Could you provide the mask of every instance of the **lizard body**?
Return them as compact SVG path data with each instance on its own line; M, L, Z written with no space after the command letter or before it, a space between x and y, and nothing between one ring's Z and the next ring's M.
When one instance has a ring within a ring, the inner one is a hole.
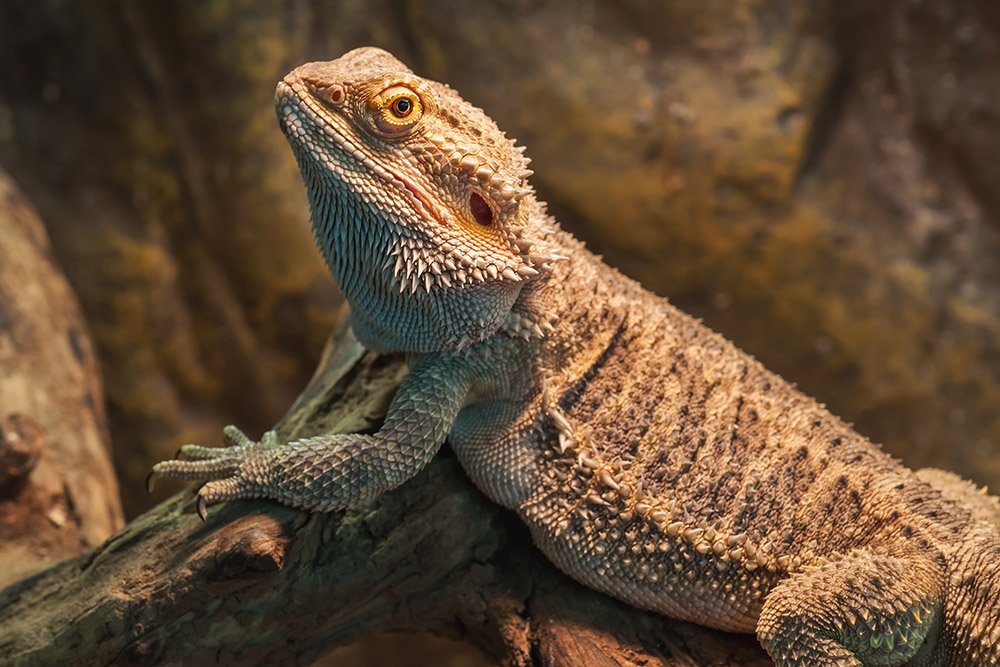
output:
M447 438L466 471L485 495L520 514L539 548L561 569L583 583L640 607L725 630L755 632L778 665L984 665L1000 663L1000 503L948 472L910 471L725 339L603 263L550 218L527 183L527 160L486 115L443 85L420 78L383 50L357 49L332 62L304 64L286 76L276 92L277 113L305 178L316 239L350 304L355 335L368 347L409 353L409 372L375 435L334 435L280 444L270 435L257 444L231 428L224 449L185 445L185 459L156 464L159 475L210 480L198 493L202 503L264 496L311 511L355 507L416 475Z

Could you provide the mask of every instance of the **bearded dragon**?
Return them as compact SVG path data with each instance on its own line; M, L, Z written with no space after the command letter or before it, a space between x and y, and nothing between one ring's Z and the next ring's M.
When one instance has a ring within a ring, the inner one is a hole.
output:
M724 630L754 633L778 665L994 665L1000 663L1000 502L952 474L933 470L912 472L731 343L605 264L552 219L528 182L528 160L485 113L444 85L417 76L384 50L363 47L330 62L311 62L292 71L276 87L276 110L306 185L315 238L349 304L354 335L370 349L407 353L409 371L375 434L324 435L282 443L271 433L257 443L230 426L224 448L184 445L181 459L156 464L155 475L208 481L198 492L200 514L214 502L266 497L305 510L328 511L357 507L415 476L447 439L464 469L484 494L521 516L538 547L570 577L633 605Z

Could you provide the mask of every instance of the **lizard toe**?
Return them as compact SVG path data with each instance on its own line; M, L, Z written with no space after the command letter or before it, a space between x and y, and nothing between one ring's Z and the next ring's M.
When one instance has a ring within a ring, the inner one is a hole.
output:
M239 465L238 460L231 458L217 458L205 460L171 460L158 463L153 466L151 476L193 480L218 480L233 476L238 471Z
M179 448L174 457L175 460L201 461L231 458L235 452L233 447L211 447L193 444L185 444Z
M227 478L210 481L203 485L199 491L196 503L196 510L202 520L207 521L207 507L230 500L247 499L257 497L248 484L238 477L229 477Z
M260 445L266 447L275 447L281 444L279 440L277 431L273 430L268 430L263 435L260 441Z
M271 430L266 432L259 443L251 439L235 426L230 425L224 428L223 437L225 446L219 447L212 447L194 444L186 444L180 447L174 458L179 459L183 458L190 461L229 460L238 459L245 456L247 452L264 449L269 449L280 445L276 431Z
M234 425L227 425L223 430L223 439L227 446L234 448L247 448L257 445L257 442L249 437ZM272 431L267 432L272 434Z

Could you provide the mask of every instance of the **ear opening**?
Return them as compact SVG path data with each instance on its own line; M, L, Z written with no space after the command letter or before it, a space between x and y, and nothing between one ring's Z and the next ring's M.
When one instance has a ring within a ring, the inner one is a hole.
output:
M485 199L478 192L472 192L470 196L469 204L473 216L476 222L481 225L487 227L491 227L494 222L494 216L493 209Z

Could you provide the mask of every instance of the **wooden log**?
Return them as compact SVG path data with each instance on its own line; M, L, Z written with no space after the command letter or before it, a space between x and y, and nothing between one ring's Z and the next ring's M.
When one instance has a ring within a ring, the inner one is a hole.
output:
M132 522L105 544L0 592L0 664L59 664L72 660L95 664L308 664L330 649L372 633L384 631L427 631L471 642L499 664L589 665L638 663L652 665L769 664L753 638L728 635L641 612L576 584L555 570L530 543L529 534L513 514L489 502L470 483L452 455L446 450L413 480L362 509L345 513L307 514L266 501L238 502L212 507L206 524L193 513L194 492L189 488ZM277 429L283 439L326 432L375 430L406 368L401 358L365 352L343 326L333 336L313 381Z

